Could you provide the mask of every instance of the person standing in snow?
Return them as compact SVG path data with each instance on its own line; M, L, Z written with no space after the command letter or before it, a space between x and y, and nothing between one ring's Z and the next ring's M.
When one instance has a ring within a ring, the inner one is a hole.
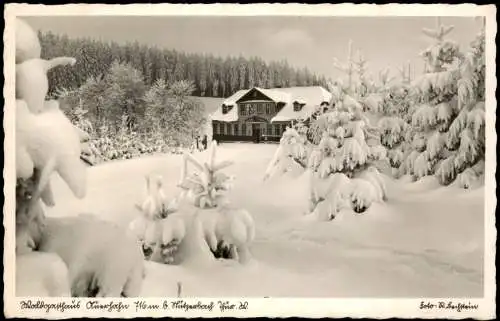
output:
M196 141L196 150L199 151L200 149L200 143L199 145L200 141L200 137L198 134L195 139Z
M207 137L206 133L203 137L202 142L203 150L206 150L207 148L207 143L208 140Z

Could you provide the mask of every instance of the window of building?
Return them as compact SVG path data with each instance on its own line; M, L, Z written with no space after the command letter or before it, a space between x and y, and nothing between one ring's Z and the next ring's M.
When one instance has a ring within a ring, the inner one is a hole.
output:
M271 109L271 105L272 107L271 103L266 103L266 114L268 114L268 115L272 114Z
M223 123L223 129L224 127L223 132L223 134L226 135L228 134L228 125L227 123Z
M246 136L247 135L246 132L246 125L244 122L242 125L242 134L241 132L242 136Z
M246 108L245 104L240 104L240 114L242 115L246 115Z
M214 134L218 134L218 125L217 123L213 123L213 132Z
M304 104L297 102L295 102L293 103L294 107L294 111L297 112L301 110L304 105Z
M233 125L233 133L234 135L238 135L238 124L236 123L234 124Z
M257 106L257 110L258 114L263 114L264 112L264 106L262 104L258 104Z
M267 131L268 135L273 135L272 126L271 124L267 124Z

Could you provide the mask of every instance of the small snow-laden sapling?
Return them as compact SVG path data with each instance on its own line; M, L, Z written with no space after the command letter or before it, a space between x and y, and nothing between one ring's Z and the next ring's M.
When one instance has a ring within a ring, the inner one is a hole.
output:
M184 162L179 186L184 190L180 195L195 207L194 219L201 228L201 233L205 243L216 258L224 258L235 259L242 263L247 262L250 258L249 247L255 236L254 223L252 216L245 210L232 206L227 197L227 192L231 189L234 178L221 171L234 163L230 161L216 161L217 143L212 141L206 162L202 162L189 154L184 154ZM187 170L187 164L193 164L194 172L189 174Z
M178 245L184 237L185 233L185 229L184 220L177 215L177 199L168 202L163 189L162 176L146 176L146 183L147 189L145 198L141 204L136 206L140 210L140 215L130 223L129 228L138 240L142 247L145 259L157 262L169 264L175 263L174 259Z

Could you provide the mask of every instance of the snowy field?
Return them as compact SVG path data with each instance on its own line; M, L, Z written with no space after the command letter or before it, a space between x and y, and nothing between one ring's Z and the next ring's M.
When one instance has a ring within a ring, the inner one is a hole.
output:
M247 267L221 260L211 267L162 265L148 262L142 296L177 296L177 282L182 282L182 296L271 297L478 297L483 297L484 203L484 187L466 191L451 187L440 187L431 178L415 183L387 179L389 200L386 204L374 204L363 216L345 212L330 222L313 222L302 219L307 195L301 176L277 177L263 183L263 173L277 146L269 144L222 144L219 149L220 159L230 159L236 162L226 173L236 174L235 189L230 193L234 204L249 210L256 221L256 238L251 248L254 259ZM104 219L126 224L137 214L134 204L141 202L145 187L144 176L154 171L164 176L166 193L174 197L178 191L175 186L180 176L181 155L147 157L134 160L111 162L88 169L88 194L85 200L76 200L58 177L53 179L55 197L59 201L55 208L48 209L48 216L72 216L82 212L93 213Z

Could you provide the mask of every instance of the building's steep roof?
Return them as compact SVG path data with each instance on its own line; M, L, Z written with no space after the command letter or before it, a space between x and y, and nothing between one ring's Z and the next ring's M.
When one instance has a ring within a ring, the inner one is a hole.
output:
M254 88L274 101L285 103L285 106L278 112L276 116L272 118L271 122L278 121L287 121L295 119L306 118L310 116L321 103L330 101L331 97L330 93L322 87L318 86L312 86L308 87L295 87L279 88L265 89L256 87ZM222 113L222 106L215 111L211 116L212 120L227 121L236 121L238 117L236 102L252 89L240 90L222 102L222 104L228 106L234 106L225 114ZM294 101L304 105L300 111L294 111L293 105Z
M290 101L290 94L285 91L278 89L265 89L257 87L255 88L258 90L266 96L273 100L275 102L282 102L286 103Z
M235 105L238 100L246 94L249 90L247 89L241 89L243 90L238 90L236 93L224 100L222 104L225 105L229 106L231 105Z

